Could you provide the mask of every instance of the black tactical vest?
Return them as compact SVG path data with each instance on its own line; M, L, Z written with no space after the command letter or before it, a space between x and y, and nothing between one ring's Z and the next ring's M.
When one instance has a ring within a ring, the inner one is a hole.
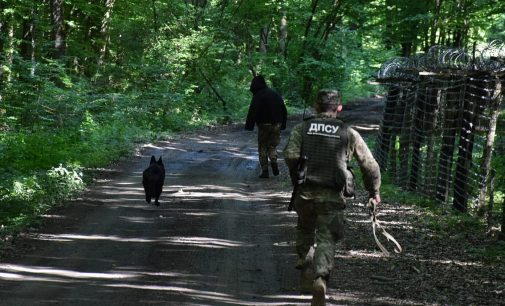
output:
M343 189L346 180L348 136L348 129L344 122L335 118L314 118L305 122L305 127L302 139L303 152L308 158L307 165L306 182L335 188L339 191Z

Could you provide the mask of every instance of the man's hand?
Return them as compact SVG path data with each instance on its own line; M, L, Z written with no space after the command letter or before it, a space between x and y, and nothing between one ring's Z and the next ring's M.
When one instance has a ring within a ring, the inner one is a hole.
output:
M381 201L380 195L378 194L377 194L371 198L371 202L372 201L374 205L378 205Z
M367 207L369 215L374 217L373 218L375 219L375 211L377 206L381 201L380 196L381 195L377 194L372 197L370 197L368 203Z

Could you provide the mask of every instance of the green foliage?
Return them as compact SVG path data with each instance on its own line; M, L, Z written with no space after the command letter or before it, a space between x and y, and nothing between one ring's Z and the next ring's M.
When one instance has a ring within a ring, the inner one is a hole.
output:
M405 205L413 205L422 211L422 217L420 220L425 228L431 230L438 236L452 238L458 237L469 241L479 240L479 243L467 250L467 253L479 260L483 260L487 262L501 262L505 256L505 252L504 243L497 240L486 238L488 229L485 220L476 217L472 215L461 213L449 207L443 206L427 197L423 197L403 190L396 185L391 183L389 177L383 177L381 189L381 197L383 201L398 203ZM482 243L481 239L485 239L485 243Z
M395 202L402 203L406 203L422 207L429 209L437 209L439 206L434 200L427 197L423 197L416 193L409 192L404 190L397 185L393 183L391 179L387 175L383 175L383 183L381 187L381 196L385 199L394 199Z
M60 165L45 171L38 171L31 175L27 176L9 176L4 173L2 175L3 180L0 186L0 222L2 230L0 235L8 235L34 221L37 216L44 213L54 205L64 199L68 199L84 189L85 185L82 179L83 175L80 167L73 165Z

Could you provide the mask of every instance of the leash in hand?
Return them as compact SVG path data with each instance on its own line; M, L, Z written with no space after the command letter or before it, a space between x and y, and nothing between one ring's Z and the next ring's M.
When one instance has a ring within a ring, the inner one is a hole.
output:
M402 252L402 247L392 235L386 231L377 218L377 212L376 203L370 198L367 206L369 214L371 218L373 234L376 243L381 250L387 257L391 254L379 240L376 233L379 229L382 234L386 237L388 241L390 241L395 245L394 250L397 254Z

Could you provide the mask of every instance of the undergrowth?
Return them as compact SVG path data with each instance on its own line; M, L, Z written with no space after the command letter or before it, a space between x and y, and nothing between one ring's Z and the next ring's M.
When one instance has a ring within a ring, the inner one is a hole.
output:
M505 258L505 242L497 239L498 235L490 230L486 219L478 216L472 212L466 213L462 213L454 209L449 205L443 205L428 197L404 190L398 186L392 183L387 176L383 178L381 190L381 196L384 201L393 201L402 205L411 205L416 207L422 212L422 216L420 220L422 226L434 232L434 234L440 237L455 238L460 237L465 240L476 241L480 242L471 245L473 246L468 250L468 254L478 260L497 263Z

